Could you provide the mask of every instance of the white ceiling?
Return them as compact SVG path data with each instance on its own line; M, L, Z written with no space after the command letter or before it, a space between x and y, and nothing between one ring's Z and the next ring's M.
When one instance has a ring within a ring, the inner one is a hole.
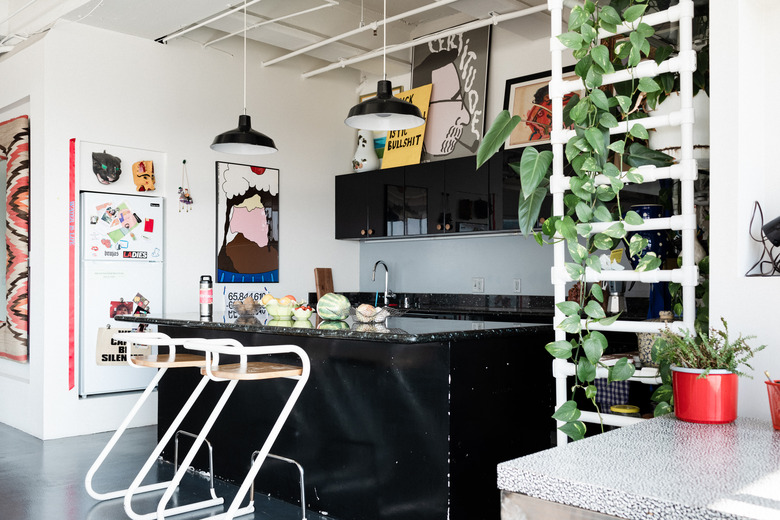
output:
M196 30L181 36L205 44L226 34L237 33L240 38L243 25L242 1L229 4L224 0L0 0L0 53L8 52L31 36L44 31L60 18L147 39L160 41L183 30L205 22L204 29ZM282 55L358 28L382 20L383 0L266 0L262 0L247 7L247 26L265 22L309 10L313 11L263 25L247 31L247 37L283 49ZM387 18L429 5L437 6L425 12L405 16L400 20L388 24L387 45L398 44L468 22L491 18L491 13L504 14L543 4L547 0L456 0L444 6L445 0L387 0ZM376 36L370 29L304 53L331 63L382 48L383 28L379 26ZM549 16L543 12L501 23L501 27L532 40L549 34ZM388 72L390 76L408 71L410 51L406 50L388 57ZM382 73L381 57L351 65L356 68L374 74ZM212 19L223 14L228 15L216 20Z

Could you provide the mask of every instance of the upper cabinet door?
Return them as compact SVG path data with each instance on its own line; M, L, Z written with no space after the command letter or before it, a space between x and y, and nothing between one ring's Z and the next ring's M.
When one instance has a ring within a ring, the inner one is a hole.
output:
M404 168L390 169L336 176L335 238L340 239L372 238L403 235L404 221Z
M470 156L450 160L445 162L445 183L444 187L445 213L444 232L451 233L485 232L492 230L490 214L491 202L489 187L489 162L476 170L476 157Z
M410 236L432 234L443 232L446 219L445 209L444 162L434 162L405 166L405 204L406 208L405 223L406 234Z

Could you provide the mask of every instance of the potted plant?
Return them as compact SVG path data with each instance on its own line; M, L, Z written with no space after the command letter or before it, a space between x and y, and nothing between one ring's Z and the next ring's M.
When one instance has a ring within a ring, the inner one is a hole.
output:
M659 365L664 384L654 392L652 399L659 402L655 415L662 415L673 411L679 419L690 422L714 424L734 422L737 415L738 376L752 377L739 370L742 365L752 369L748 362L756 353L765 348L765 344L753 349L747 342L755 336L744 337L740 334L736 339L729 335L726 319L721 318L723 330L711 329L709 333L692 334L688 330L678 334L667 329L661 332L653 345L652 358Z
M599 284L586 285L586 266L600 273L600 256L623 242L627 245L631 256L640 255L647 246L647 240L639 234L628 235L624 224L643 224L643 218L635 211L626 211L621 207L620 194L626 183L643 182L636 168L643 165L668 166L673 158L647 148L648 130L634 120L647 116L635 108L640 98L662 89L654 78L633 79L622 84L623 94L611 88L602 88L602 76L615 72L616 68L609 50L597 37L599 29L616 35L618 25L628 23L633 28L622 48L626 55L619 65L632 71L644 60L650 59L651 49L649 39L654 33L654 28L642 22L647 6L646 0L613 0L599 4L586 0L572 9L568 21L568 31L557 38L571 51L576 61L575 72L584 82L584 94L571 96L563 111L564 125L575 130L575 135L565 144L565 158L569 165L571 190L565 196L565 214L547 217L540 233L532 230L539 218L543 199L550 192L549 181L553 156L551 151L525 147L520 162L509 165L519 174L522 186L518 214L521 232L526 236L532 235L540 245L565 240L570 259L565 266L572 279L582 287L578 301L561 302L556 305L566 318L555 326L566 332L571 340L553 341L545 347L554 357L567 360L576 366L572 395L582 391L597 409L595 380L598 366L607 368L611 382L625 380L634 375L634 368L625 358L612 366L606 366L599 361L608 345L605 335L589 328L592 323L607 325L615 321L619 315L607 316L603 308L604 296ZM477 153L477 169L497 151L522 119L505 110L499 114L484 138ZM586 426L579 418L581 413L573 395L572 399L560 406L552 417L564 423L559 429L575 441L585 436ZM661 261L654 253L643 253L635 268L638 272L660 268ZM627 133L610 135L610 129L632 119L632 126ZM593 223L613 222L606 230L593 233ZM658 63L670 52L655 52ZM597 177L609 182L596 182Z

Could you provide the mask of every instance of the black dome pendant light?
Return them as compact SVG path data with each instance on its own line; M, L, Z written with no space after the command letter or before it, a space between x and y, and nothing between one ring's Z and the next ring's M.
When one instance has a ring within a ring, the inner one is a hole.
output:
M276 145L271 138L251 128L251 118L246 113L246 29L246 0L244 0L244 29L243 33L244 41L244 61L243 65L244 71L244 88L243 92L244 112L239 118L239 124L237 128L225 132L216 136L210 147L213 150L230 154L249 155L273 153L277 151Z
M391 81L387 80L386 65L386 21L383 25L384 44L383 49L383 79L378 81L377 90L377 96L362 102L351 108L345 122L348 126L360 129L377 131L400 130L413 128L423 125L425 121L418 107L411 103L397 98L392 95L392 86ZM386 0L384 0L384 20L386 20Z

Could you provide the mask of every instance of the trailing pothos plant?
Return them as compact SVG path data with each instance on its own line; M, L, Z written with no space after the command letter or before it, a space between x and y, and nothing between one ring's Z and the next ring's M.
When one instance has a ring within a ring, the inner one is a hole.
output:
M568 23L568 31L557 38L571 50L576 61L575 72L584 82L583 96L573 95L564 107L563 120L566 127L575 129L575 135L565 144L565 155L570 167L570 191L564 196L565 214L551 216L544 221L541 231L534 231L533 227L538 220L543 200L549 191L553 153L526 146L519 162L509 166L520 175L522 189L518 212L521 231L526 236L532 235L540 245L565 241L570 259L565 266L567 272L581 287L579 301L559 302L557 307L566 317L556 326L566 332L571 339L551 342L545 347L554 357L571 361L576 367L572 398L557 409L552 417L564 423L559 429L574 440L582 439L587 431L575 398L580 391L598 409L595 383L597 367L607 368L609 381L628 380L635 372L634 366L624 358L611 367L599 361L608 345L605 335L589 328L593 323L612 324L620 315L607 317L603 308L604 297L600 285L595 283L586 290L586 267L601 272L600 251L608 252L625 242L632 256L640 257L635 270L644 271L660 268L661 260L653 253L642 254L648 242L638 234L629 235L624 224L636 225L644 222L638 213L621 208L620 193L626 183L641 183L643 179L636 167L643 165L667 166L673 160L667 155L648 149L644 143L648 136L647 130L638 122L626 133L610 136L610 129L618 127L620 122L647 116L637 108L645 96L661 88L653 78L637 78L621 84L621 91L602 87L602 77L617 70L616 65L631 71L651 54L648 39L654 34L654 29L641 21L647 7L646 0L615 0L604 2L585 0L584 4L573 8ZM485 136L477 153L477 169L486 162L501 146L522 119L503 110L498 116ZM597 37L599 28L616 35L618 26L627 22L632 28L622 46L620 56L611 55L609 50ZM593 223L612 222L605 230L593 233ZM669 52L654 52L662 61ZM597 182L596 177L602 173L607 182Z

